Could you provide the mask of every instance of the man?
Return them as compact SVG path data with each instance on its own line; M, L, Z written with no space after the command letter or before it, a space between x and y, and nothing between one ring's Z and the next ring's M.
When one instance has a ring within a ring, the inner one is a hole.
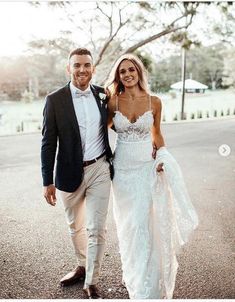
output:
M107 107L103 88L90 84L94 71L93 60L90 51L84 48L77 48L70 53L67 69L72 80L64 87L48 95L46 99L43 122L41 156L44 196L50 205L56 206L56 188L60 191L62 200L64 204L66 217L79 266L60 280L60 285L65 286L73 284L84 279L84 291L88 298L101 298L97 289L97 283L105 245L105 227L110 189L110 171L112 177L112 167L109 162L112 156L108 140L107 117ZM55 156L57 160L54 186L53 176Z

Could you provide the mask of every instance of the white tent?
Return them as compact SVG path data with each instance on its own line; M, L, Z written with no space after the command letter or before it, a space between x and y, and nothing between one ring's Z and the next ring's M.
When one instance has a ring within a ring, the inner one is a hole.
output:
M187 79L186 81L185 79L185 89L190 91L203 90L208 89L208 86L196 81L191 79ZM182 88L182 81L175 83L171 85L171 88L179 90L183 89Z

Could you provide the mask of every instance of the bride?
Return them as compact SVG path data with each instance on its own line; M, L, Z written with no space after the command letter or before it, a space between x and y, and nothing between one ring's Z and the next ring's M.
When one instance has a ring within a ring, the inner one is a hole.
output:
M176 161L166 148L160 128L161 112L161 102L159 98L149 94L147 86L146 72L142 63L137 57L131 54L127 54L120 57L116 62L110 74L109 79L106 84L106 88L111 97L108 104L109 114L109 126L113 126L117 134L117 138L113 164L115 172L113 182L114 204L114 217L116 224L122 265L123 279L131 299L149 299L172 298L173 294L178 264L176 256L180 246L187 242L191 233L196 227L198 223L197 215L189 198L179 166Z

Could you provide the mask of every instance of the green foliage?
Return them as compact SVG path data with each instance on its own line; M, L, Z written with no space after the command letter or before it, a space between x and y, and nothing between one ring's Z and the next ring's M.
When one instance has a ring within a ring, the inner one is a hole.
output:
M165 92L169 90L170 89L170 85L177 81L179 81L181 77L181 57L179 56L172 56L168 58L157 63L155 63L153 71L151 75L151 87L152 91L159 92Z
M170 40L172 43L182 45L180 46L188 50L192 47L192 45L196 46L200 46L201 44L201 42L197 40L192 40L194 39L189 38L188 33L184 31L177 31L173 33L172 33L170 37Z
M220 44L208 47L197 47L186 52L186 79L191 77L195 80L200 82L206 85L210 88L223 88L223 80L226 73L224 70L224 59L227 59L223 57L224 50L224 46ZM160 91L162 92L170 90L170 85L176 82L181 81L181 62L182 60L181 55L175 55L154 64L153 69L151 76L152 80L151 85L152 90L157 92Z
M230 48L224 50L223 52L224 68L222 82L223 87L227 88L231 86L231 87L235 87L235 57L234 55L235 51L234 47L230 47Z
M151 57L146 53L142 51L143 52L139 51L135 51L134 54L138 56L142 62L148 72L151 73L153 69L152 67L153 61Z
M197 7L213 6L221 10L220 18L215 17L205 22L205 33L212 41L216 31L217 37L227 41L234 36L234 13L231 7L231 2L215 3L211 1L203 3L199 2L151 1L130 2L99 1L90 3L90 8L83 7L79 1L48 1L48 7L55 12L59 11L64 14L64 18L68 27L64 28L65 22L59 36L48 40L44 39L34 40L29 43L30 57L21 57L1 65L0 83L2 91L8 91L13 96L20 96L22 91L29 88L28 82L30 78L37 78L39 85L39 94L43 95L63 84L67 79L64 71L68 52L81 42L80 36L81 32L88 39L85 45L94 52L95 60L101 58L97 62L97 72L95 76L96 83L103 83L107 76L113 63L119 55L134 46L133 52L137 48L136 53L140 56L149 73L151 89L156 92L162 92L169 91L170 85L181 80L181 57L179 53L157 62L155 57L149 55L145 47L160 38L169 39L175 45L183 47L187 50L186 79L192 74L192 78L201 82L212 88L225 88L235 84L235 69L234 48L231 48L231 53L225 52L224 44L219 44L208 47L197 47L201 44L190 31L190 27L194 25L194 20L186 26L189 30L184 31L186 16L188 22L196 13L203 14L203 9L198 13ZM35 1L30 4L37 7L41 5L41 1ZM158 57L161 50L157 48L156 52ZM165 19L166 13L173 17ZM73 35L74 31L78 35ZM10 83L14 83L15 87Z

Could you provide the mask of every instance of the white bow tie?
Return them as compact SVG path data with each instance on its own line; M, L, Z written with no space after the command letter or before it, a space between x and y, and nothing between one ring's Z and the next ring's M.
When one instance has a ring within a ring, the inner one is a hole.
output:
M81 96L88 97L91 95L91 91L83 91L85 92L79 91L75 91L75 95L78 97L83 97Z

